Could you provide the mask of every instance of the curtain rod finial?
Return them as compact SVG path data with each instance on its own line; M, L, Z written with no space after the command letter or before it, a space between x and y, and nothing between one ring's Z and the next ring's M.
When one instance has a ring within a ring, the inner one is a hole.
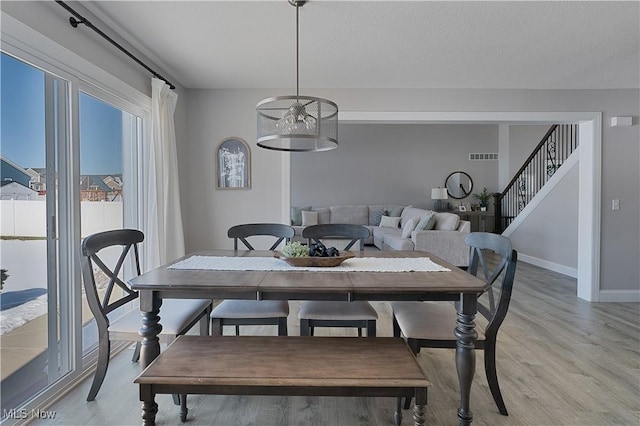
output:
M83 19L79 20L72 16L72 17L69 18L70 25L75 28L77 28L79 24L84 24L86 23L86 19Z

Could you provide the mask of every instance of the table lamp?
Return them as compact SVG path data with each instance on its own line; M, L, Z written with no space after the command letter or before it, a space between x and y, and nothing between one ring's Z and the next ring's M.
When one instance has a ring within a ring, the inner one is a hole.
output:
M448 199L448 196L446 188L442 188L438 187L439 188L432 188L431 191L431 198L432 200L436 200L434 206L434 210L437 211L442 211L443 209L443 204L442 200Z

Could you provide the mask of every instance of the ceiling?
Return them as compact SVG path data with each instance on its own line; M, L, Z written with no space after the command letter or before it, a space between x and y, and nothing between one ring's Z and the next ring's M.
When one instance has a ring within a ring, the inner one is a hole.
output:
M300 80L301 94L308 88L368 88L559 89L640 88L640 1L576 1L527 2L519 1L341 1L311 0L300 9ZM170 77L186 88L295 88L295 9L284 0L237 1L95 1L82 3L95 15L166 71Z

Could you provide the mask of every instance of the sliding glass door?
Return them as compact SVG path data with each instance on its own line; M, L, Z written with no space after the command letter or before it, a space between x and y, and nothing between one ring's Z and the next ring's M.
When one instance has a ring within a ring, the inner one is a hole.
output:
M21 420L26 406L35 406L52 392L77 378L94 361L97 338L94 319L87 307L81 280L78 254L81 238L96 232L126 227L139 228L139 162L145 110L71 75L66 79L2 52L1 120L0 265L2 276L2 292L0 296L1 404L3 420Z
M64 217L69 217L67 191L61 190L67 183L65 170L69 166L65 152L69 135L69 82L61 79L2 53L2 126L0 152L2 159L0 170L2 184L0 196L0 252L2 279L0 348L2 358L1 369L2 417L14 417L13 409L69 372L72 368L70 316L71 289L61 283L68 283L68 265L71 261L68 239L59 238L59 233L65 231Z

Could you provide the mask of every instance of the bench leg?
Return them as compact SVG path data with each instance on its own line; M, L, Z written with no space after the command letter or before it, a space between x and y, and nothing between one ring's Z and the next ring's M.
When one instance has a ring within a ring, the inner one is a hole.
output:
M155 426L155 418L158 411L158 406L155 400L155 395L152 391L150 385L140 385L140 399L142 402L142 421L143 426Z
M415 400L415 404L414 408L413 413L414 422L415 426L420 426L425 425L426 421L426 415L427 392L427 388L416 388Z

